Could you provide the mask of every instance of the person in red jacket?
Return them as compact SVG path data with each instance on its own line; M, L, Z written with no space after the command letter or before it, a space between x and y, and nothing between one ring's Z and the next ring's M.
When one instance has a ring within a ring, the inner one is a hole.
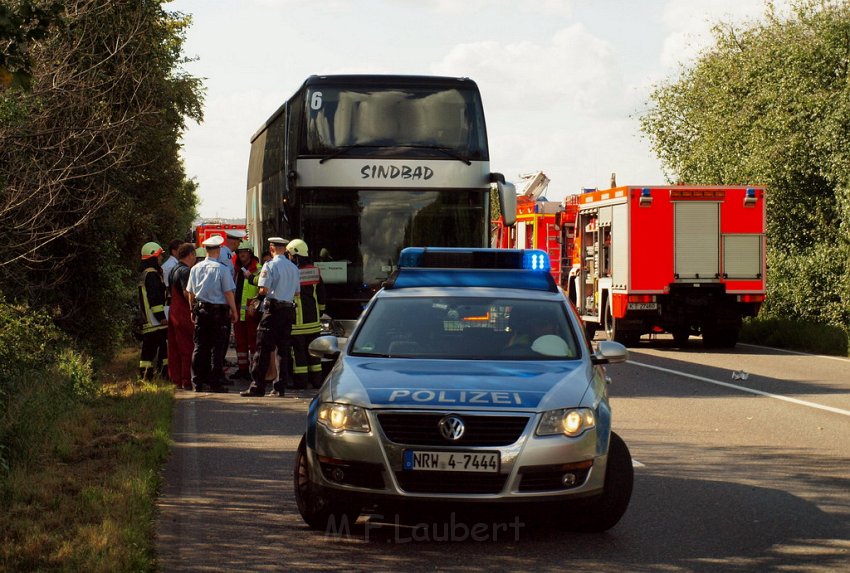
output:
M259 277L259 261L253 252L253 244L248 241L243 241L236 249L233 261L236 277L235 281L236 285L235 299L239 312L239 319L234 325L238 371L230 377L235 380L251 381L250 367L251 360L256 350L256 333L260 317L252 302L258 297L258 288L255 284Z
M191 268L196 260L196 251L194 245L190 243L182 243L177 250L178 262L172 269L168 278L171 302L168 325L168 362L169 376L178 388L191 390L191 363L193 348L194 325L191 316L191 310L185 290Z

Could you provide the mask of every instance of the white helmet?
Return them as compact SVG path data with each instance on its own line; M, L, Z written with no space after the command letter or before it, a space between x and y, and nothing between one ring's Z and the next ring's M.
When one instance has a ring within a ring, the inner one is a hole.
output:
M560 357L569 357L569 348L566 342L558 336L549 334L542 336L534 340L531 349L536 352L545 356Z
M307 257L309 252L307 243L301 239L294 239L287 244L286 248L289 253L293 255L299 255L297 256Z

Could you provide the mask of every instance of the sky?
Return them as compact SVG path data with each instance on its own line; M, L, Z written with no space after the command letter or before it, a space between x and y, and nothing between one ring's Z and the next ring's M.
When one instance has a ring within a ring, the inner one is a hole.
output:
M165 8L193 16L184 47L187 73L203 78L206 89L203 123L189 123L183 138L183 155L188 175L198 182L201 217L244 217L248 155L252 133L312 74L387 73L458 76L474 79L481 91L488 131L491 170L517 182L520 173L543 171L551 180L546 198L557 201L584 188L608 188L612 171L620 185L653 185L667 182L662 167L639 128L639 118L647 108L652 87L674 78L711 44L711 26L718 21L741 23L762 17L764 0L173 0Z

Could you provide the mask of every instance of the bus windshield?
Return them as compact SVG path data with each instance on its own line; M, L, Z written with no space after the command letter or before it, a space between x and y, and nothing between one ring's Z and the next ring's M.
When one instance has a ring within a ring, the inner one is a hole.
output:
M326 86L313 86L307 92L305 122L301 146L301 155L325 155L341 149L352 148L368 149L369 155L391 154L395 157L404 156L415 157L440 155L433 150L448 150L467 160L489 160L482 107L477 90L442 87L379 87L364 86L341 88Z
M395 269L399 253L404 246L463 246L482 243L486 231L484 227L487 193L479 190L471 191L324 190L305 190L302 196L299 217L304 239L310 246L311 254L321 271L330 299L355 299L366 302Z

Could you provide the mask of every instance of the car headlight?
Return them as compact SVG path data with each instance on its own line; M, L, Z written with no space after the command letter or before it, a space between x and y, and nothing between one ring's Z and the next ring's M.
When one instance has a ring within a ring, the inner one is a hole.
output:
M561 409L548 411L544 413L541 419L536 432L539 436L563 434L571 437L575 437L587 430L595 427L595 416L593 410L588 408L572 408L570 409Z
M324 426L333 432L338 433L343 431L370 432L370 425L365 409L360 407L347 404L329 403L324 403L319 406L318 413L318 423Z

